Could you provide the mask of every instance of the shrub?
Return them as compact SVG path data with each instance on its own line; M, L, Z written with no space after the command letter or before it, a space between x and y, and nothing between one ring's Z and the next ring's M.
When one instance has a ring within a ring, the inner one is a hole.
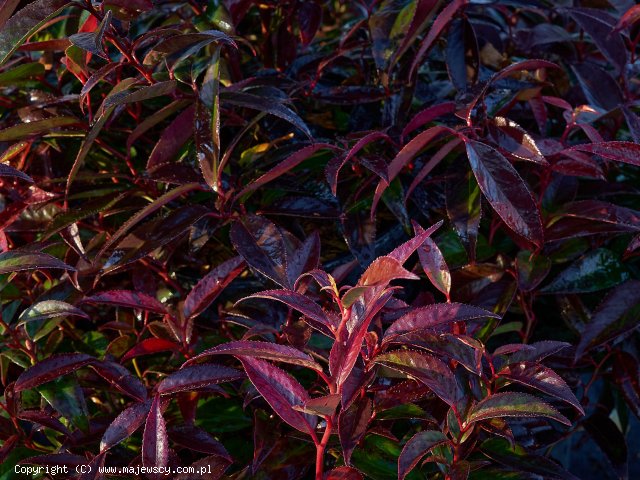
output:
M638 59L640 7L628 2L541 2L242 0L0 1L0 217L1 373L0 478L20 478L13 466L67 466L78 479L117 478L99 467L171 468L171 478L296 479L620 479L638 476L640 393L638 324L640 319L640 137ZM164 478L164 473L137 471L127 477ZM175 470L192 464L202 476Z

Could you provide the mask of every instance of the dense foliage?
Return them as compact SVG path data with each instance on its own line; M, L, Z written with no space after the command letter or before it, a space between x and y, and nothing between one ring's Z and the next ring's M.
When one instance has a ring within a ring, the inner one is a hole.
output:
M628 0L545 1L331 0L103 0L0 0L0 381L0 479L21 478L14 465L92 466L82 479L123 478L98 472L100 466L205 467L204 474L171 474L170 478L245 479L623 479L640 477L640 115L639 6Z

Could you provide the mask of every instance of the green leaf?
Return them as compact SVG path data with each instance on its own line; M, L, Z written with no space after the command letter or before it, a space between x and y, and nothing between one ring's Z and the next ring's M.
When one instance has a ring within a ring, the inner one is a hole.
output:
M507 392L492 395L484 399L474 406L469 412L465 421L466 425L476 422L493 418L508 417L544 417L556 420L566 425L570 426L571 422L553 407L530 394Z
M33 62L19 65L16 67L0 73L0 86L12 86L21 81L45 74L44 64Z
M71 271L75 271L75 268L71 267L60 260L48 254L38 252L18 251L13 250L0 254L0 274L29 270L50 269L62 269Z
M53 129L75 124L79 124L79 120L73 117L60 116L26 123L22 123L2 130L0 130L0 142L12 141L24 138L36 134L47 133Z
M20 10L10 18L0 30L0 65L6 62L11 55L36 31L49 19L56 15L59 11L70 3L68 0L36 0Z
M591 251L580 258L562 272L549 284L539 291L543 293L585 293L603 290L618 285L629 278L629 274L614 252L604 248Z
M75 426L81 430L87 432L89 428L88 413L84 396L81 388L76 379L71 376L65 376L37 387L38 391L47 402L62 416L68 420Z
M87 314L78 308L65 302L56 300L46 300L32 305L22 312L19 317L19 322L24 323L43 319L47 319L65 316L78 316L89 319Z

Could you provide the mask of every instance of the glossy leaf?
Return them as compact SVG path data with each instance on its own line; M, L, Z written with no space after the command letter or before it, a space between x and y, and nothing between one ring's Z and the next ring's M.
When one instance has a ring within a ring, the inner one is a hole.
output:
M87 314L78 308L65 302L54 300L46 300L34 304L30 306L21 313L19 317L20 322L28 322L59 317L70 316L76 316L88 319L89 317Z
M148 338L141 341L124 355L120 361L123 362L136 357L144 355L149 355L161 352L172 351L178 351L179 345L171 341L160 338Z
M142 403L137 403L123 410L111 423L103 434L100 444L100 451L103 452L113 447L132 435L138 428L142 426L150 411L152 404L152 399Z
M31 183L35 182L31 177L21 171L14 168L9 165L2 163L0 166L0 177L16 177Z
M345 461L345 463L350 464L351 454L365 434L372 418L373 410L373 401L365 397L352 403L350 407L340 413L338 420L338 431Z
M263 360L247 357L239 357L249 378L255 387L282 420L301 432L309 434L314 431L317 422L316 417L301 413L293 409L293 405L301 405L310 400L308 393L294 378L282 370Z
M607 159L638 166L640 165L640 145L631 142L617 141L608 142L585 144L578 145L571 147L571 149L595 154Z
M555 420L566 425L571 425L571 422L554 408L533 396L528 394L507 392L494 394L478 402L469 412L465 420L466 424L482 421L494 418L511 417L543 417Z
M95 359L88 355L80 353L70 353L68 354L62 354L50 357L41 361L21 374L15 382L14 389L16 392L33 388L53 380L76 370L91 363Z
M245 267L244 263L240 257L236 257L222 263L216 267L198 282L192 289L185 300L183 310L186 318L192 318L198 315L207 308L234 279L244 271Z
M168 439L165 421L162 415L161 406L161 400L159 396L154 398L146 420L143 436L142 451L142 462L144 466L151 467L163 467L167 464L169 457Z
M534 200L528 188L513 166L497 151L491 147L476 141L466 140L467 156L481 191L505 224L515 232L538 246L543 244L543 233L540 215Z
M427 430L415 434L404 446L398 460L398 480L403 480L417 465L424 456L430 453L436 447L448 443L448 439L441 431Z

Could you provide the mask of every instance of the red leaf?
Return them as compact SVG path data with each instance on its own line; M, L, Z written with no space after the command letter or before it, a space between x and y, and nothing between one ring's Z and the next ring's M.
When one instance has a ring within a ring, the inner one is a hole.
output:
M258 358L298 365L318 371L322 371L322 367L317 363L308 355L295 348L270 342L241 340L224 343L203 352L189 360L186 364L190 364L202 358L213 355L232 355L243 358L246 357Z
M453 113L455 110L455 102L445 102L443 103L428 107L417 114L410 120L404 128L401 134L401 138L404 139L408 134L421 127L431 122L441 116Z
M427 238L423 244L418 249L418 253L421 265L427 276L433 285L450 299L451 277L449 270L443 255L435 242L431 238ZM415 232L420 235L426 231L418 224L413 222Z
M292 254L288 254L287 259L287 276L290 284L295 285L296 281L302 274L317 268L320 256L320 238L318 232L315 231L305 239L305 240Z
M491 147L482 143L466 139L467 153L472 170L484 195L506 225L519 235L539 246L543 245L543 231L539 212L535 201L526 184L515 169L504 156Z
M522 362L508 366L497 374L498 376L538 390L546 394L561 400L573 406L584 416L584 411L580 403L573 393L571 389L561 377L551 369L535 363L530 363Z
M157 385L156 390L159 394L164 395L172 394L183 391L190 391L217 384L236 380L245 377L242 372L226 366L209 364L200 364L185 367L169 375L165 378Z
M140 309L161 314L167 314L168 312L165 306L156 299L144 293L127 290L112 290L99 293L82 299L80 303L86 303L103 304Z
M355 401L348 409L342 411L338 418L338 431L343 452L345 463L350 465L351 456L356 446L364 436L366 432L373 415L373 402L368 396Z
M416 466L420 460L434 448L448 442L448 438L440 431L427 430L419 432L409 439L403 448L398 460L398 480L403 480Z
M151 408L152 402L153 401L149 400L143 403L137 403L127 408L120 413L109 426L104 433L100 443L100 451L101 453L113 447L133 434L144 422Z
M177 351L180 347L178 344L164 339L154 337L143 340L131 349L122 357L121 362L122 363L132 358L139 356L152 354L167 351Z
M30 389L51 381L89 364L95 360L94 357L80 353L70 353L52 356L40 362L26 370L19 376L14 385L14 391L18 392L23 390Z
M324 480L362 480L363 476L355 469L350 467L342 466L333 469L325 474Z
M301 405L310 400L308 393L295 379L285 372L266 361L249 357L239 357L250 380L258 391L274 410L287 424L304 433L310 434L314 432L317 422L316 417L300 413L292 408L296 405Z
M428 387L440 398L449 405L454 405L459 397L459 391L454 374L448 366L442 361L431 355L420 352L408 350L396 350L398 351L388 352L377 356L372 360L376 363L404 373L423 383Z
M519 418L524 417L545 417L553 419L570 427L571 422L554 408L530 394L507 392L494 394L484 399L474 406L469 412L465 421L467 425L475 422L482 421L494 418L511 417Z
M340 395L336 393L314 398L311 399L301 406L296 405L293 408L298 411L318 416L332 416L335 412L341 400Z
M501 318L496 314L478 307L457 303L434 304L412 310L398 319L390 326L386 330L384 336L384 341L388 341L394 337L417 331L426 330L442 327L450 324L454 322L480 319L485 318Z
M373 261L360 278L358 282L358 286L374 286L383 289L393 280L399 279L416 280L420 278L404 268L401 262L390 256L382 256Z
M423 245L427 238L443 224L443 221L440 221L425 230L421 228L420 231L416 231L416 234L413 238L396 248L386 256L396 260L403 265L415 251L422 245Z
M609 141L611 142L594 143L577 145L570 148L570 150L574 150L583 151L598 155L604 158L634 165L640 166L640 145L635 143L622 141Z
M235 257L220 264L199 281L192 289L187 296L185 300L183 309L185 318L192 318L202 313L237 276L244 271L245 267L244 261L239 257Z
M142 462L145 467L164 467L168 464L169 451L168 440L165 422L161 410L161 397L157 395L154 399L145 424L142 447Z
M70 435L69 430L56 418L52 416L52 415L40 410L23 410L18 414L18 418L30 422L39 424L62 433L65 435Z

